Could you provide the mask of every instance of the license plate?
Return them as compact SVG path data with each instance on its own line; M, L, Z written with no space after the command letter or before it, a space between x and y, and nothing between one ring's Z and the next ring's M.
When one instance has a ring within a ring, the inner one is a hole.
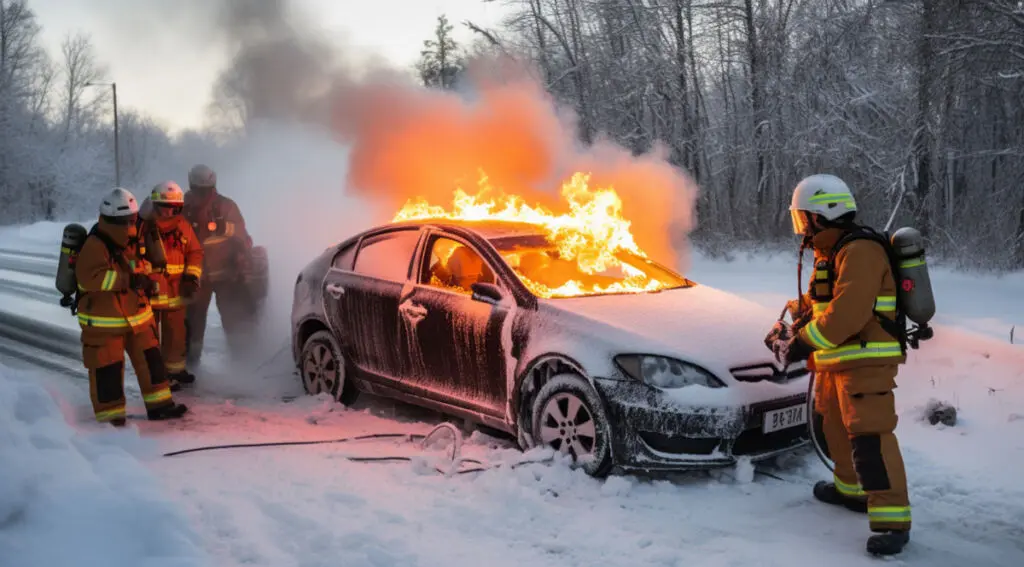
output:
M764 414L763 432L767 433L807 423L806 405L802 404L776 410L768 411Z

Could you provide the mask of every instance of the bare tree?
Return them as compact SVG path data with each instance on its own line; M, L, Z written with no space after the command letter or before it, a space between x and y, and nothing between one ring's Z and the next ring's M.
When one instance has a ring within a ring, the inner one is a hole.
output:
M100 80L105 71L97 62L92 43L88 36L80 33L66 36L61 45L63 86L60 100L64 132L64 139L66 143L72 136L80 134L84 123L98 103L106 101L106 91L101 91L99 97L92 99L91 103L83 102L83 96L88 83Z

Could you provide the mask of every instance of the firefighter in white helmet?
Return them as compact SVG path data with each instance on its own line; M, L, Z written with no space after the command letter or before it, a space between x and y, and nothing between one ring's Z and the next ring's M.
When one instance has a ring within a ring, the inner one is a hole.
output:
M790 208L794 232L804 237L804 244L813 247L815 264L808 292L789 304L795 325L789 331L771 334L765 340L780 362L788 364L807 359L808 367L815 371L815 412L823 415L823 434L835 465L833 482L818 481L812 492L818 500L867 513L872 534L867 543L868 552L884 555L899 553L909 540L911 517L904 463L894 431L897 423L893 392L899 365L906 361L902 331L895 325L897 284L884 237L854 222L857 210L856 200L846 183L834 175L820 174L807 177L795 187Z
M192 384L196 377L186 369L186 306L197 294L202 274L204 251L191 225L181 214L184 204L184 191L173 181L165 181L154 186L147 201L151 204L151 213L144 218L140 231L153 237L146 240L149 247L159 248L162 261L163 284L160 294L151 300L159 324L161 348L172 389L176 390L182 384Z
M181 417L188 408L173 401L157 339L154 318L149 298L158 292L158 284L151 276L149 265L139 251L137 226L139 206L134 196L126 189L116 188L103 198L99 210L99 220L83 244L75 266L75 275L79 289L78 320L82 330L83 363L89 374L91 398L96 420L122 427L126 422L126 403L123 386L124 354L127 350L137 378L149 419L158 420Z

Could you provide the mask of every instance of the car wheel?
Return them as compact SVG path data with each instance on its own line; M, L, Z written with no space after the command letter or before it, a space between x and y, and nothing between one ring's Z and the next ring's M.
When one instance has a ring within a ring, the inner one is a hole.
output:
M335 400L347 405L355 401L358 392L352 385L347 383L347 367L345 360L337 343L330 331L322 330L314 333L306 341L303 346L301 356L300 373L306 394L315 395L325 392L329 393Z
M571 455L575 463L589 475L602 478L610 471L612 463L610 447L610 427L603 405L596 392L587 381L577 375L563 374L553 377L540 388L532 403L532 436L536 444L550 447L562 453Z

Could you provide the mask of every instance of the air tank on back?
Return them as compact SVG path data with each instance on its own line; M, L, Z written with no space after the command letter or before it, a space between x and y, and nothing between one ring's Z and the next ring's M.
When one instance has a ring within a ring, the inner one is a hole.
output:
M897 283L899 299L908 319L924 328L935 314L936 308L934 296L924 255L923 237L917 229L905 227L896 231L891 238L892 245L898 257L901 280Z
M69 307L77 290L77 280L75 272L75 264L78 254L88 235L87 231L81 224L73 223L65 226L62 236L61 247L56 274L55 285L57 290L62 294L61 305L65 307Z

